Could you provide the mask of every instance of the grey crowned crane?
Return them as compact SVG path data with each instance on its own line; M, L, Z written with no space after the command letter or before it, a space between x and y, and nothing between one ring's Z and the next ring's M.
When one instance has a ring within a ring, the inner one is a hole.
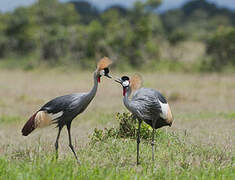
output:
M131 78L124 76L119 79L114 80L119 83L123 86L123 100L124 104L128 110L132 113L134 117L138 119L137 143L137 166L139 163L139 154L140 132L140 128L142 121L146 122L148 124L153 128L152 135L152 140L151 144L152 148L152 161L154 161L154 136L155 130L164 126L171 126L173 121L173 117L169 106L165 98L160 92L153 89L147 88L140 88L142 83L141 77L137 75L136 75ZM136 90L133 95L131 99L129 99L130 96L133 90Z
M71 134L70 130L71 128L71 124L73 120L76 116L84 111L95 96L97 91L98 85L102 76L105 76L111 78L109 75L109 71L108 66L112 63L110 59L105 57L99 61L97 65L97 68L93 75L94 81L94 86L89 92L85 93L77 93L61 96L51 100L43 106L31 116L24 126L22 130L22 135L25 136L29 135L34 129L48 126L52 124L56 124L58 128L58 133L55 144L56 158L58 158L58 144L62 128L66 125L68 133L69 141L69 146L79 164L78 158L72 144L71 138Z

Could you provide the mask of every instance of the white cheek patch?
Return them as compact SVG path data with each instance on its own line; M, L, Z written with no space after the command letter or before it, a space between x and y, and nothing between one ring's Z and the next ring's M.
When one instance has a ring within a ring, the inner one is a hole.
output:
M105 75L105 71L103 70L101 70L100 73L101 76L104 76Z
M161 114L160 112L160 117L164 118L162 119L167 119L167 116L169 107L168 103L165 104L163 103L159 100L158 100L160 104L162 112Z
M125 81L121 84L125 87L129 86L129 81Z

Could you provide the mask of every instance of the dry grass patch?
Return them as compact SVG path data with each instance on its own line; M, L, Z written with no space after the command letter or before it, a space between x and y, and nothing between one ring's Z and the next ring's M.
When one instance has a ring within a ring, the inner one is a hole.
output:
M186 130L193 140L211 144L216 144L224 147L234 141L234 132L235 126L234 115L235 90L232 84L235 84L235 79L233 74L229 75L213 74L180 74L182 73L170 74L147 73L142 74L145 87L150 87L158 90L168 97L175 119L173 126L169 131L183 132ZM0 123L0 147L6 147L9 145L16 148L24 146L33 147L40 137L42 142L48 142L49 150L53 150L57 130L52 127L38 131L27 137L22 137L20 131L24 123L30 116L34 112L49 100L57 96L77 92L86 92L93 86L93 79L92 72L80 72L38 71L29 72L17 71L1 70L0 75L1 78L0 83L0 118L4 119L4 123ZM112 126L116 124L114 116L116 112L122 112L126 111L122 101L122 90L120 86L103 77L96 96L86 111L74 120L72 130L74 141L78 142L78 146L82 147L87 141L88 134L96 127ZM65 144L64 148L67 153L67 132L64 131L62 135L61 144ZM10 152L9 148L1 148L0 153L2 154ZM116 76L120 76L124 74L131 75L130 73L121 73L113 72L112 74ZM9 124L7 124L8 120L5 118L9 116Z

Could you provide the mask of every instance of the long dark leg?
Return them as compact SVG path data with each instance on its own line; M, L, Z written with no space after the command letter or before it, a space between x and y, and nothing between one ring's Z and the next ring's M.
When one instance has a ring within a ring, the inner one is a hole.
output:
M60 135L62 128L63 127L59 127L58 135L57 136L55 144L56 155L56 159L58 159L58 144L60 136Z
M154 163L154 142L155 128L156 120L153 120L152 123L153 130L152 133L152 140L151 144L152 148L152 160Z
M139 162L139 150L140 136L140 129L142 121L140 120L138 120L138 126L137 139L137 165L141 164Z
M72 144L71 137L70 128L71 130L71 123L68 123L67 126L68 133L69 139L69 146L71 149L78 163L80 164L80 161L79 161L75 151L74 152L74 148Z

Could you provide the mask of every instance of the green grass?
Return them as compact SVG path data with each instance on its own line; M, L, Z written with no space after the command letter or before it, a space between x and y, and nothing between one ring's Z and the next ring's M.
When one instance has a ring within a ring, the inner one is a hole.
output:
M17 123L24 120L22 117L18 116L14 116L4 115L0 115L0 125L3 124L8 124Z
M165 130L160 130L157 135L155 150L155 161L154 166L151 161L151 146L149 141L141 141L140 150L140 157L141 165L136 166L136 141L132 139L109 138L103 141L98 141L94 143L88 143L85 147L78 150L77 152L82 164L78 166L72 154L67 153L64 157L62 156L57 162L54 158L53 152L39 150L46 147L42 144L38 144L34 149L30 149L10 155L10 153L4 157L0 157L0 179L75 179L160 179L231 179L235 176L234 162L234 158L231 153L225 151L215 146L205 146L198 144L192 144L187 141L187 137L179 134L166 132Z
M235 112L231 113L223 114L227 119L235 119Z

